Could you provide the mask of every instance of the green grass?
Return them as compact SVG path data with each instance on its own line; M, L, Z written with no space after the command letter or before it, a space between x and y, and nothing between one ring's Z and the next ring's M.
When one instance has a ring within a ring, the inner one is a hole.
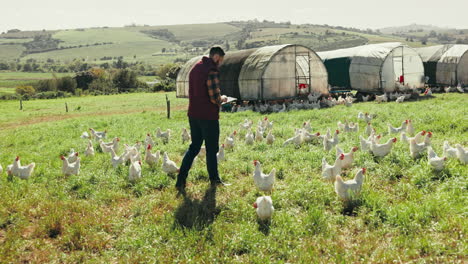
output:
M19 58L26 49L25 47L19 44L17 45L0 45L0 61L11 61L15 59Z
M455 160L449 160L446 169L437 174L428 167L426 158L411 160L408 145L398 142L389 156L376 160L366 153L356 152L355 168L342 172L347 179L353 176L357 168L366 167L368 171L361 195L353 208L346 208L336 195L331 184L320 181L320 166L323 155L331 162L335 153L324 153L320 145L304 145L300 148L280 146L303 121L310 119L314 130L324 133L327 127L335 128L337 121L347 119L355 121L358 111L369 112L378 115L373 123L377 131L385 134L387 121L395 125L406 119L412 119L417 130L428 130L434 132L433 147L440 154L443 140L468 146L466 111L462 106L468 96L457 94L439 94L433 99L414 102L377 104L372 102L355 104L349 108L342 106L326 109L273 114L268 117L275 122L273 130L278 140L271 147L262 142L248 147L240 141L234 151L226 151L227 161L219 165L221 178L234 185L221 188L214 192L208 189L206 168L202 161L196 161L190 173L186 199L176 196L173 179L163 174L159 168L152 169L143 164L143 179L134 185L127 182L128 167L113 170L107 154L97 153L93 158L83 157L80 176L61 176L59 155L68 152L71 147L83 152L86 143L78 137L91 126L99 130L107 129L110 137L119 136L123 143L132 143L158 128L172 128L173 138L168 145L157 144L156 149L169 152L169 157L179 164L188 144L181 145L180 129L187 126L186 107L187 101L169 96L174 107L171 121L165 118L165 94L137 94L27 101L19 112L17 102L0 102L0 162L5 168L18 154L24 163L36 162L35 174L28 180L8 179L4 173L0 179L0 259L5 262L127 262L260 263L357 263L420 262L462 263L466 259L467 247L466 195L468 168ZM258 225L252 204L261 193L256 190L252 178L253 169L252 160L261 160L267 173L274 167L278 173L272 197L276 210L270 227ZM221 115L221 141L246 118L258 121L263 115L250 112ZM359 143L357 134L340 134L340 146L346 150ZM69 104L70 113L64 111L64 102ZM240 132L241 140L246 132Z
M22 72L0 72L0 89L9 88L14 88L19 85L26 85L39 80L48 79L55 77L53 76L59 77L70 76L74 74L68 73L44 73Z

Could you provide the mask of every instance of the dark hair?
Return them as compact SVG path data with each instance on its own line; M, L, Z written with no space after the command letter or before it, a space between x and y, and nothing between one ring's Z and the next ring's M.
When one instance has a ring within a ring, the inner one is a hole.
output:
M212 57L217 54L221 56L222 58L225 54L224 50L220 47L213 47L210 49L209 56Z

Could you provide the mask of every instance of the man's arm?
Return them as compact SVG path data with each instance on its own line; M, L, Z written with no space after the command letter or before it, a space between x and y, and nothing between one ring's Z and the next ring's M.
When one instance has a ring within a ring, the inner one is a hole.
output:
M208 92L210 99L210 101L214 104L221 106L222 100L220 94L219 76L218 72L214 71L210 71L207 82Z

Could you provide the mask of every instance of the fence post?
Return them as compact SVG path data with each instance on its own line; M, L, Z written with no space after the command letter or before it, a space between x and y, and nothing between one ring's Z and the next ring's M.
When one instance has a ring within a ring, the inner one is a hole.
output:
M167 118L170 119L170 100L168 98L167 93L166 96L167 110Z
M68 106L66 101L65 103L65 107L67 114L68 112Z
M20 110L23 110L23 105L21 97L20 100Z

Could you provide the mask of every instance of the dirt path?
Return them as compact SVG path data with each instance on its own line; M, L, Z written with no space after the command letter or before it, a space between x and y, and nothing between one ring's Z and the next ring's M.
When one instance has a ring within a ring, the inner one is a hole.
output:
M17 122L6 123L0 126L0 131L14 129L40 123L47 122L52 122L59 121L63 120L89 116L105 116L120 115L131 114L139 112L148 111L165 111L167 107L154 107L150 108L134 109L122 111L112 111L93 113L94 112L88 113L82 113L59 115L51 115L40 117L34 117L30 119ZM176 111L183 110L187 108L187 106L183 105L181 106L171 107L171 111Z

